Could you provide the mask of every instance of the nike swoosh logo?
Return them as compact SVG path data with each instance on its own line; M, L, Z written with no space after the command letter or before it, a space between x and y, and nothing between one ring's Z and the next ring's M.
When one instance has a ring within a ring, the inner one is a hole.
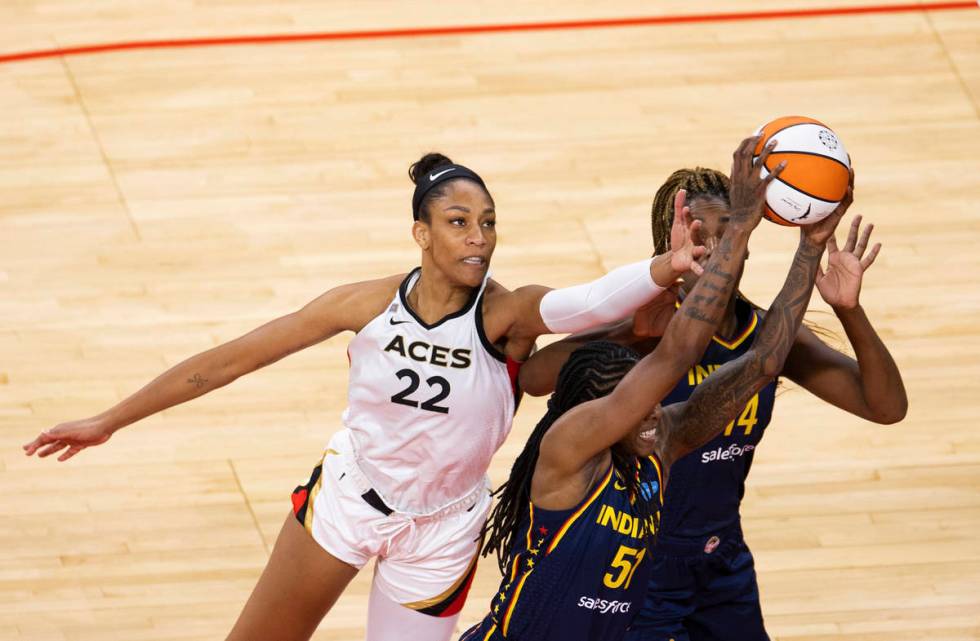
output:
M396 320L392 318L393 319L389 319L389 323L392 325L407 323L412 322L409 320Z
M437 180L441 176L456 169L453 166L452 168L447 169L437 173L430 173L429 178L431 183Z
M802 215L797 218L800 220L807 218L811 212L812 204L813 203L809 203L806 212Z

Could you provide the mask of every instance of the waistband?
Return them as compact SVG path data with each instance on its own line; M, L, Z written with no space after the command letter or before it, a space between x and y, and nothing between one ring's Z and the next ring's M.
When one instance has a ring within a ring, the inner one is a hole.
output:
M419 513L399 509L393 506L396 502L385 496L374 487L357 462L359 458L353 445L353 440L345 429L345 444L349 449L349 455L342 456L345 469L363 500L386 516L397 514L409 517L419 522L441 519L460 512L472 510L478 503L483 495L489 496L490 486L489 477L484 476L483 481L459 497L433 511L425 513Z
M690 557L713 554L722 544L734 541L741 541L743 537L740 521L711 533L695 537L665 536L658 535L654 551L659 556L682 557Z

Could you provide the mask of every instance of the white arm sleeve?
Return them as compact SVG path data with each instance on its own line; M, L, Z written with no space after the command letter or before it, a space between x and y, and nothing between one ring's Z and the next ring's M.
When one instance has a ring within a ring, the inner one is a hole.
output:
M608 322L624 318L659 295L664 289L655 283L650 273L652 258L620 267L592 282L576 286L551 291L545 294L540 303L540 315L546 326L552 333L568 333L580 331Z

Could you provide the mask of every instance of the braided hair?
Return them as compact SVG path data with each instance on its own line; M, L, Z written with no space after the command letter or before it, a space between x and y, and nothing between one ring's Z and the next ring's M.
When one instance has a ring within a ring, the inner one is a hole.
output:
M607 396L638 361L640 356L632 349L607 341L594 341L586 344L573 352L560 371L554 392L548 402L547 412L538 422L513 466L508 480L493 493L499 498L482 532L486 542L481 553L485 556L495 552L502 573L506 573L507 560L523 520L528 517L531 483L538 458L541 441L549 428L565 413L581 403ZM641 523L651 525L643 529L643 537L651 544L657 525L657 514L649 508L648 496L633 500L641 495L639 472L640 462L636 457L621 450L618 445L611 448L613 467L629 493L635 512Z
M670 233L674 218L674 198L680 189L686 189L688 203L698 198L716 198L729 205L730 183L728 176L717 170L700 167L681 169L674 171L657 191L652 205L651 218L652 237L656 256L665 253L669 250ZM841 343L841 338L835 333L808 319L804 319L803 324L817 335L829 342ZM737 290L734 295L758 311L763 309L746 297L741 291Z
M669 248L670 232L674 217L674 198L680 189L686 190L688 202L698 198L717 198L729 204L730 179L721 171L699 167L692 169L680 169L672 173L658 190L653 201L651 216L651 227L655 251L657 255L666 253Z
M688 203L698 198L716 198L729 205L730 180L723 172L701 167L692 168L687 168L674 171L657 191L653 202L651 214L651 230L656 255L665 254L669 249L670 233L674 218L674 198L680 189L686 190ZM734 295L756 309L761 309L745 297L739 290Z

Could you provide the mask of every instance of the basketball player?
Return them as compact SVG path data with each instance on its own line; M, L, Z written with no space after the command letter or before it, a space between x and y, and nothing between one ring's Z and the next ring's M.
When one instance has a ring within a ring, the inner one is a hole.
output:
M750 398L742 411L718 436L674 464L653 559L654 565L647 598L629 636L631 641L706 640L755 641L768 639L763 623L753 558L741 535L739 507L753 455L771 418L777 382L771 381ZM871 265L881 246L867 249L872 228L869 224L859 236L860 216L853 221L843 250L830 237L827 272L819 272L816 286L823 300L832 306L846 332L857 360L828 347L807 327L801 327L781 374L822 399L870 421L885 424L900 421L905 415L907 400L899 370L859 304L859 295L864 271ZM537 353L522 370L521 383L530 394L547 394L567 354L588 340L609 339L646 354L656 347L662 326L676 308L664 295L665 305L650 304L628 320L568 338ZM693 218L702 223L701 233L708 239L723 234L730 218L728 178L719 172L701 168L675 171L655 195L652 218L655 247L663 247L665 226L673 219L672 196L685 189ZM763 313L737 291L706 351L664 400L665 405L687 400L713 370L742 356L756 339ZM698 276L687 273L681 290L689 293Z
M800 244L785 283L750 350L709 377L688 401L661 408L660 402L703 351L724 315L745 254L749 235L761 218L766 189L748 155L736 159L732 176L753 179L758 190L733 195L730 221L699 280L669 323L660 344L637 364L638 356L628 348L609 342L589 343L575 351L562 368L545 417L539 422L514 466L489 523L490 538L485 551L496 550L504 577L485 620L462 637L466 641L600 641L621 640L644 595L652 563L647 557L655 532L662 496L673 462L705 443L722 430L750 398L778 374L791 347L810 297L825 242L848 206L847 197L830 217L801 231Z
M695 260L706 251L691 242L700 223L687 227L683 213L672 232L672 252L617 269L589 284L553 291L539 285L511 291L489 279L488 266L496 244L494 202L478 174L438 154L429 154L413 165L413 238L422 250L422 264L412 272L334 288L298 311L271 322L239 338L184 361L108 411L44 431L24 450L64 461L86 448L106 442L116 431L143 418L226 385L241 376L346 330L356 333L349 346L351 365L348 407L343 415L344 428L334 435L308 483L293 492L293 515L285 521L266 568L229 639L307 639L359 569L375 556L378 560L369 604L368 639L446 640L452 633L475 570L479 535L491 502L485 475L490 459L507 435L514 415L516 366L531 351L535 338L544 333L577 331L631 314L689 269L702 270Z

